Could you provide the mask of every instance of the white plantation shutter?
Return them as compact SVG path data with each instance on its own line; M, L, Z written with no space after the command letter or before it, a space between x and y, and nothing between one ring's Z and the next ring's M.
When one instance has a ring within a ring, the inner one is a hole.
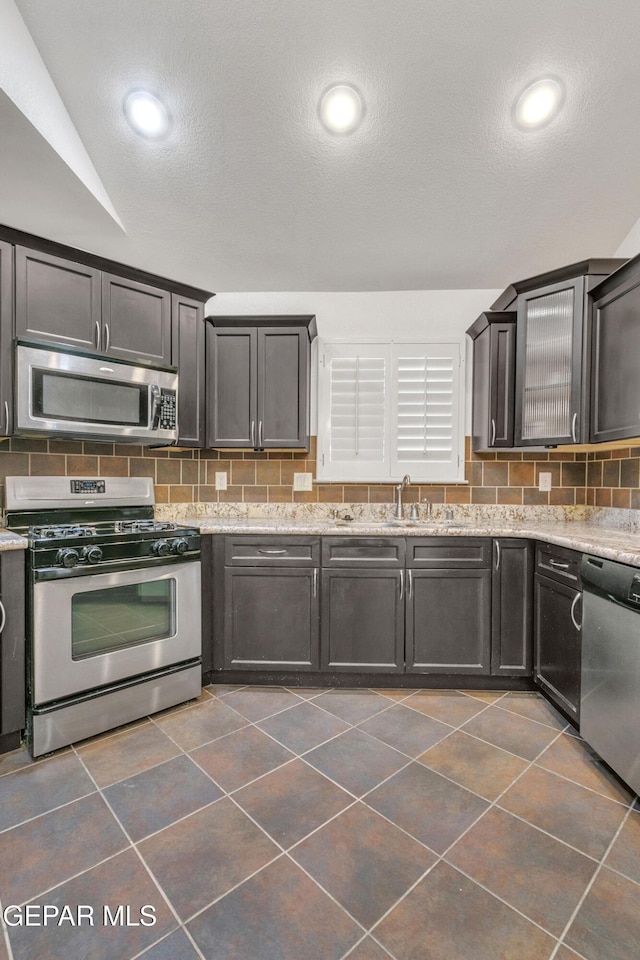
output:
M460 436L459 426L460 408L460 348L458 343L420 343L416 344L395 344L393 350L392 428L394 441L391 457L391 471L394 476L407 472L431 479L453 480L457 477Z
M326 479L358 480L365 477L385 479L388 469L388 392L390 384L390 348L388 344L345 343L327 343L321 353L319 385L320 392L318 477Z
M327 342L319 350L318 454L317 475L319 480L378 482L398 481L406 472L416 481L453 482L461 478L461 376L459 343L401 342Z

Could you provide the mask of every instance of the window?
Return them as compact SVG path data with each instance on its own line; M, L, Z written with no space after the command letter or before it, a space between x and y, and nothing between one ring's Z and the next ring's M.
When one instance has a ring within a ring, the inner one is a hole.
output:
M462 450L461 355L461 343L381 341L356 342L324 341L319 348L318 464L317 475L320 481L397 481L407 472L416 480L439 482L458 482L464 478Z

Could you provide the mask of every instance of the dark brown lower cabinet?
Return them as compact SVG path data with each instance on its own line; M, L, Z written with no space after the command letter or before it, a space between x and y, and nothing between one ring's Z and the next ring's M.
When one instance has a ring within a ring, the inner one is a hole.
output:
M0 552L0 623L2 627L0 634L0 753L18 747L25 724L25 587L23 550Z
M329 671L376 672L393 673L402 672L404 668L404 570L386 569L339 568L322 570L321 669Z
M500 538L493 541L494 557L492 579L491 672L493 676L530 676L532 672L533 646L533 580L534 546L531 541L513 538Z
M414 569L408 571L406 630L406 671L414 673L473 674L488 674L490 669L491 633L491 569Z
M575 587L536 573L535 580L535 648L536 652L535 681L564 712L578 721L580 706L581 641L580 624L581 591Z
M238 567L224 567L224 669L265 670L281 669L301 671L317 671L319 664L319 571L317 567Z

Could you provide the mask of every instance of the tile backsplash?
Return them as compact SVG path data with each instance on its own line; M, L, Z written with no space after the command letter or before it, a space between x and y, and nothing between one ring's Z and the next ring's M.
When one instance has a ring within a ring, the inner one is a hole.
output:
M158 504L184 503L359 503L382 504L394 502L393 484L314 483L312 491L293 491L293 472L316 472L315 437L309 453L150 449L135 445L76 441L16 438L0 443L0 485L6 475L152 476ZM408 504L428 497L432 503L577 506L581 505L640 509L640 446L580 451L510 451L474 454L466 437L465 484L414 484L405 490L404 499ZM550 492L538 490L539 472L552 473ZM227 491L215 490L215 472L227 472Z

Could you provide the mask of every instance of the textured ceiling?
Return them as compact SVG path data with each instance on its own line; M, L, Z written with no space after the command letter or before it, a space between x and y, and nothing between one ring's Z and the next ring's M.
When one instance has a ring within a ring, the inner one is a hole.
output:
M640 3L636 0L406 0L230 0L17 0L17 4L125 229L125 236L105 223L105 214L61 168L51 149L34 147L34 128L11 116L12 149L1 149L3 221L210 289L223 291L496 288L527 275L588 256L611 255L640 216L640 56ZM509 118L513 99L526 83L550 72L561 77L568 88L564 110L552 125L536 133L516 131ZM350 137L334 138L321 127L315 110L322 90L335 81L353 82L363 94L367 110L361 127ZM172 135L163 142L143 142L127 126L120 109L126 91L143 86L163 97L174 119Z

